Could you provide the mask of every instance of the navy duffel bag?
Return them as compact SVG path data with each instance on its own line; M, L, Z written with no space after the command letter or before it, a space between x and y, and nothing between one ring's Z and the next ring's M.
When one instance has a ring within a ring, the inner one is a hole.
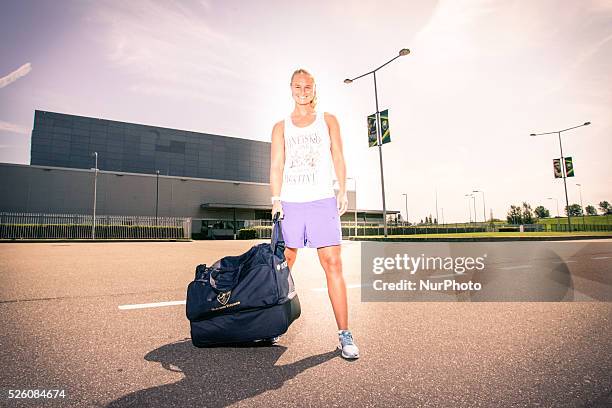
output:
M191 336L193 344L198 347L251 342L256 340L269 339L285 333L290 325L300 314L300 306L291 274L284 255L285 244L282 235L281 222L275 215L271 243L263 243L255 246L242 255L224 257L208 267L204 264L197 266L194 280L187 287L186 314L191 326Z

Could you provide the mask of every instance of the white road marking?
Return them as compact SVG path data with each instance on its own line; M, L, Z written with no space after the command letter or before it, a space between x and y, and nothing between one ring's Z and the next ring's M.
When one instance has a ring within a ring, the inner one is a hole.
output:
M558 264L575 263L578 261L572 260L568 260L566 261L554 261L551 263Z
M123 305L117 306L121 310L128 310L137 309L150 308L168 306L183 305L187 304L185 300L180 301L172 301L152 303L139 304Z
M612 259L612 257L606 256L602 256L604 257L592 257L591 259L597 260L608 259Z
M514 266L499 268L501 270L507 270L522 269L531 268L531 265L516 265L518 266Z

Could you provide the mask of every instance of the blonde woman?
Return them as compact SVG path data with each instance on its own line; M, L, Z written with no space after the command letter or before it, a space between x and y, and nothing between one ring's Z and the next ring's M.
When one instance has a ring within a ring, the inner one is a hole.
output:
M280 212L282 219L282 231L286 246L285 254L289 267L293 267L299 247L317 248L319 260L326 274L328 292L338 329L339 347L344 358L354 359L359 357L359 351L348 328L348 317L346 287L342 273L340 216L346 212L348 204L346 192L346 170L338 121L333 114L316 111L316 85L313 76L305 69L297 69L291 77L290 86L295 105L291 114L273 126L272 136L270 182L272 197L272 214ZM333 170L340 186L336 197L333 187Z

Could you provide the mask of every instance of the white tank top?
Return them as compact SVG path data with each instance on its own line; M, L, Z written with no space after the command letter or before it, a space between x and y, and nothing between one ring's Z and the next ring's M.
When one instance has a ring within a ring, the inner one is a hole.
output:
M328 127L325 121L323 112L317 112L313 123L305 127L296 127L289 116L285 119L284 126L285 162L280 196L282 201L293 202L307 202L336 196L333 187L333 167L331 153L331 145Z

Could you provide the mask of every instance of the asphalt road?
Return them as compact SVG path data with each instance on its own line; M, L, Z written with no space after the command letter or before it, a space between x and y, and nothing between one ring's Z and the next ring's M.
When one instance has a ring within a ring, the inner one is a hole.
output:
M198 349L192 346L183 305L128 309L119 306L183 300L197 263L211 263L223 255L238 254L260 241L208 241L148 243L38 243L0 244L0 366L0 406L140 407L301 406L521 407L600 407L612 405L612 304L603 290L610 287L612 240L589 242L581 241L549 243L554 250L572 275L575 289L592 295L580 302L361 302L360 243L343 243L343 262L349 291L350 323L362 358L351 363L339 357L335 324L315 250L300 250L293 272L302 306L302 317L292 325L278 345L271 347ZM501 268L526 265L525 260L513 258L530 251L532 243L486 243L511 248ZM9 390L64 390L64 398L8 399Z

